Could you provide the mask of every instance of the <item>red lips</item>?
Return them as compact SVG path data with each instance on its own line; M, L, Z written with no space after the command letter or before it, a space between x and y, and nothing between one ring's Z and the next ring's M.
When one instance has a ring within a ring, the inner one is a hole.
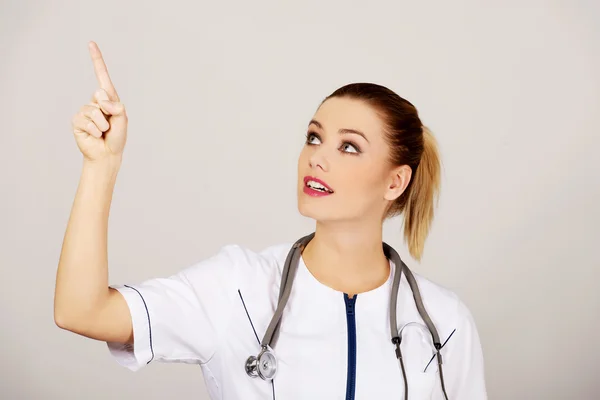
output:
M323 181L315 177L310 176L306 176L305 178L304 176L304 184L307 185L308 181L313 181L317 182L321 184L326 188L332 192L333 192L333 189L330 187Z

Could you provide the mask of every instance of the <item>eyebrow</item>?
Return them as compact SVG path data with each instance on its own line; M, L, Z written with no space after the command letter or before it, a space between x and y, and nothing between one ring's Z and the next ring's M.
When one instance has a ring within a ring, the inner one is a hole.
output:
M343 128L338 131L339 134L355 134L360 136L363 137L366 141L370 143L368 139L366 138L365 134L360 131L353 129ZM323 129L323 125L314 119L310 121L309 126L312 124L316 125L318 128Z

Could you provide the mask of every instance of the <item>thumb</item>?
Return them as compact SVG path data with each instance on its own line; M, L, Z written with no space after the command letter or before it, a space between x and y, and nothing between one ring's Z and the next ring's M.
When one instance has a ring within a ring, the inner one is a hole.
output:
M115 116L123 115L125 111L125 108L122 102L113 102L105 100L100 100L99 104L105 114Z

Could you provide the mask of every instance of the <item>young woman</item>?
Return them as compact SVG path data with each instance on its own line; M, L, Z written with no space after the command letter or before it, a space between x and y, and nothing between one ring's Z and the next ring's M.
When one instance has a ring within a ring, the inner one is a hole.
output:
M165 279L152 279L136 285L108 287L107 232L109 208L126 141L127 117L96 44L91 42L90 50L100 88L73 118L74 136L84 157L83 170L63 244L56 280L55 321L60 328L106 342L116 361L134 371L153 361L199 363L212 399L432 399L475 400L486 399L482 351L475 323L467 307L454 293L410 271L392 248L382 241L382 224L386 218L403 213L404 232L411 254L419 260L431 222L440 179L438 152L432 134L424 127L414 106L383 86L364 83L346 85L325 98L308 125L307 138L298 160L298 207L301 214L316 220L315 231L293 243L274 244L258 252L236 245L226 245L216 254Z

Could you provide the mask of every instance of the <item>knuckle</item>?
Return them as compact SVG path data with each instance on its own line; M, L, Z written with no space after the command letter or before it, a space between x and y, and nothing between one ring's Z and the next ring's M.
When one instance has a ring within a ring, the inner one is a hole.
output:
M94 119L102 119L102 114L98 108L95 108L90 111L90 116Z
M78 112L73 118L73 123L79 125L81 121L84 117L84 114L82 112Z
M77 130L82 130L82 122L81 124L82 119L78 113L72 120L72 127Z
M100 102L99 101L108 99L108 95L106 91L103 89L100 88L96 90L93 97L96 102Z

